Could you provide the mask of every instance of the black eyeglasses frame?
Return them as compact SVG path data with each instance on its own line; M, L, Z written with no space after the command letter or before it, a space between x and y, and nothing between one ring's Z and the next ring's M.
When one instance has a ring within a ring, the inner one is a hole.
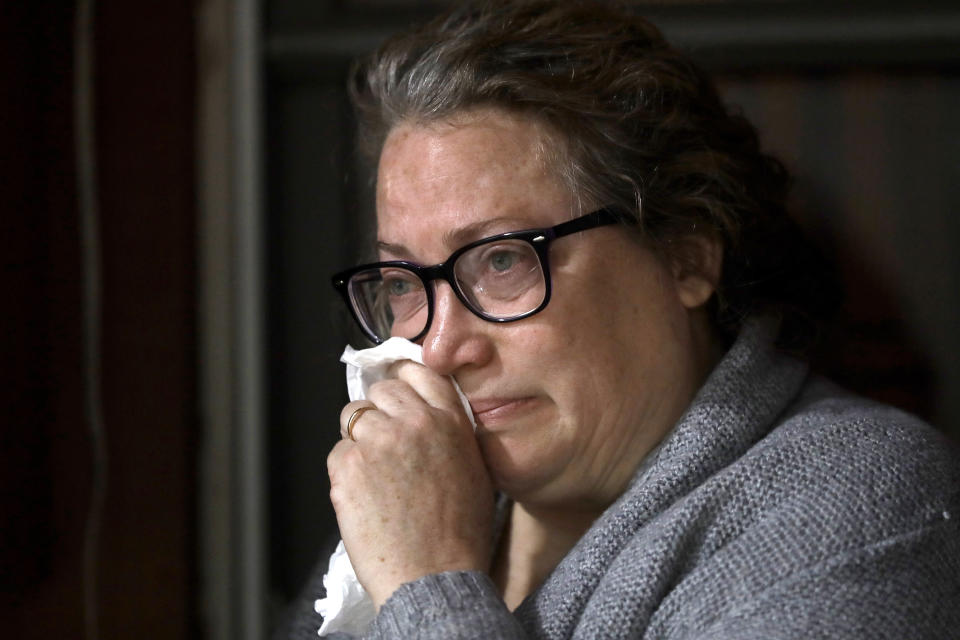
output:
M349 282L354 275L364 271L388 268L403 268L415 274L424 285L428 314L423 331L409 340L417 341L427 333L432 323L434 308L434 287L429 286L433 280L444 280L450 285L457 298L471 313L484 320L497 323L514 322L531 316L543 310L550 301L552 289L548 255L549 246L552 241L579 232L630 220L607 206L549 228L531 229L508 232L476 240L456 250L442 263L430 266L425 266L407 261L388 261L359 265L332 275L332 285L339 292L357 324L366 336L376 345L384 342L365 323L351 297ZM522 240L530 244L539 258L545 288L543 301L534 309L517 315L503 318L489 315L474 307L457 283L454 266L460 256L478 246L508 239Z

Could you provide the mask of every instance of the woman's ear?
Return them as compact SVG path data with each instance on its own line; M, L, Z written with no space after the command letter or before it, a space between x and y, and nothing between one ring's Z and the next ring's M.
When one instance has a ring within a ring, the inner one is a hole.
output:
M690 310L699 307L708 301L719 285L722 271L723 247L718 238L701 235L691 235L677 242L672 260L672 270L679 297L683 305Z

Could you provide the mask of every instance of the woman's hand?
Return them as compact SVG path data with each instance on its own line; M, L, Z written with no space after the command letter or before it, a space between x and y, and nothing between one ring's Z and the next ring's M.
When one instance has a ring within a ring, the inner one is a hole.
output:
M347 421L358 407L374 406L355 421L351 439L340 440L326 460L331 484L331 498L344 542L359 579L378 607L402 584L428 574L451 570L488 570L491 552L493 492L472 428L451 381L414 362L402 362L394 367L395 378L373 384L368 392L368 400L352 402L344 407L340 419L342 435L347 436Z

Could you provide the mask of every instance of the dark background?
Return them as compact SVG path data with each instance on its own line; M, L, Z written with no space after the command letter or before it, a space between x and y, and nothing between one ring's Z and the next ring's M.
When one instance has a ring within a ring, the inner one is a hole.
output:
M661 3L644 7L670 37L716 73L725 92L761 129L764 145L781 156L796 174L795 210L821 246L835 257L847 291L845 312L816 359L819 366L851 387L919 413L950 434L960 434L960 253L960 46L960 10L950 3L847 2L840 5L785 1ZM211 430L204 408L214 401L200 383L205 341L202 222L200 141L208 124L198 116L198 94L212 53L198 48L198 14L210 3L199 0L124 2L109 0L96 4L96 127L102 278L100 385L108 447L108 483L98 559L100 638L226 637L203 611L208 586L201 582L203 525L201 449ZM0 139L2 146L0 252L3 315L0 459L0 610L6 637L83 637L82 543L93 478L92 448L84 408L82 251L74 138L73 6L63 1L6 2L0 12ZM337 434L336 416L344 395L339 354L349 336L328 282L329 272L354 261L369 205L365 174L357 167L342 80L349 60L440 5L397 0L272 0L261 13L264 271L265 519L267 621L295 592L333 530L323 460Z
M186 0L160 2L102 2L97 12L96 107L102 278L102 413L107 426L109 490L104 508L98 570L102 638L189 637L197 630L194 493L196 481L195 445L201 431L197 413L195 301L194 92L195 82L193 2ZM2 303L0 438L0 619L5 638L83 638L82 546L93 477L89 428L84 418L80 225L73 117L73 4L54 0L3 3L0 12L0 136L2 152L0 223Z

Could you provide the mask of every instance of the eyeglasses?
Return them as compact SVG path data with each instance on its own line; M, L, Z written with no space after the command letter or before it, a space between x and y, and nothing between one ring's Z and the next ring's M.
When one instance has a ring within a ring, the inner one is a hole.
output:
M424 336L430 327L434 311L434 288L428 285L434 280L443 280L450 284L457 298L475 315L490 322L513 322L533 315L544 309L550 300L551 290L548 249L552 241L571 234L623 221L624 217L607 208L603 208L549 228L508 232L475 241L455 251L445 262L432 266L423 266L407 261L388 261L359 266L334 274L332 283L342 296L356 321L367 337L378 344L396 335L415 341Z

